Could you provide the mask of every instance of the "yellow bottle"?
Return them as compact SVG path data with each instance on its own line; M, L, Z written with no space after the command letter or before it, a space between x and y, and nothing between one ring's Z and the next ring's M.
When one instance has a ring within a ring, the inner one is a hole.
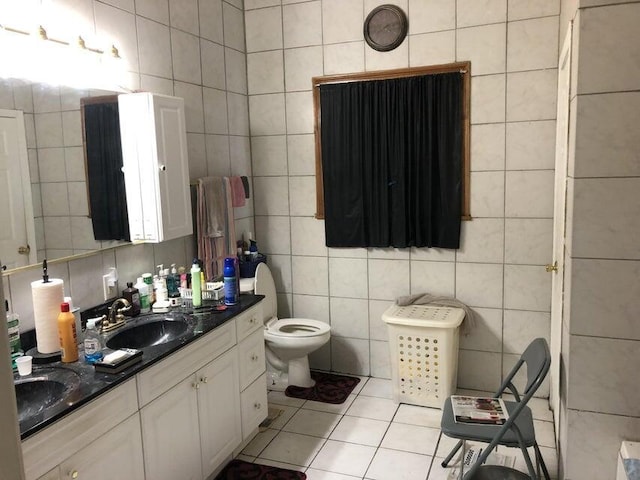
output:
M78 353L77 336L75 321L75 316L70 312L70 308L68 303L65 302L61 304L61 313L59 314L57 319L62 358L62 362L68 363L77 361L79 357Z

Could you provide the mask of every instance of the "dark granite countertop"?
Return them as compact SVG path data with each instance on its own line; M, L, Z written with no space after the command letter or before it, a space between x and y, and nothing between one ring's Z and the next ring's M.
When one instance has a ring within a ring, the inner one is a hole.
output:
M264 297L257 295L241 295L239 305L227 307L223 312L216 311L212 305L205 302L203 308L197 309L182 307L173 308L170 313L155 313L145 314L128 320L126 325L104 336L107 342L113 336L123 331L154 320L163 319L170 321L181 319L187 323L187 331L181 334L176 340L158 345L140 348L143 352L142 361L116 374L95 372L93 365L85 364L81 349L79 361L71 363L56 362L45 365L34 364L32 375L21 377L15 372L14 379L16 386L40 380L54 380L65 386L49 384L64 390L60 402L52 402L48 392L41 393L41 398L30 397L30 393L25 393L25 398L29 398L31 406L27 409L24 402L18 401L20 431L22 441L114 387L133 377L138 373L168 356L235 317L256 304ZM22 385L23 390L27 391L28 385ZM106 349L105 354L110 351Z

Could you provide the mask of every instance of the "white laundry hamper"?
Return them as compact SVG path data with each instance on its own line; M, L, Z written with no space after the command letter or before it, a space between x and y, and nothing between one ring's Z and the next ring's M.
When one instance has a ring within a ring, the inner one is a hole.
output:
M422 406L441 408L446 398L456 392L457 375L459 328L465 316L464 309L451 307L418 305L399 306L395 303L383 313L382 320L387 324L388 328L393 388L393 398L396 403L404 403Z

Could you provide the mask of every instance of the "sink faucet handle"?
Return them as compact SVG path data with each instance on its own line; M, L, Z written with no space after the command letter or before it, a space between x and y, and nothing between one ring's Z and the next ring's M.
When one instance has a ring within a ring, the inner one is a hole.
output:
M124 316L122 313L129 310L132 306L128 300L124 298L117 298L112 304L109 310L108 319L109 323L113 324L124 320ZM121 308L117 308L118 304L122 304Z

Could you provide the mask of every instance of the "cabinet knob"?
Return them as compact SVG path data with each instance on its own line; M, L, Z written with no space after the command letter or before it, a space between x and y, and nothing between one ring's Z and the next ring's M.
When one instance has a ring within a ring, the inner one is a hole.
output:
M74 470L69 473L70 478L75 479L77 479L79 475L79 472L76 470Z
M206 377L202 377L201 380L201 382L206 384L207 382L208 384L208 377L204 376Z
M255 324L257 320L256 317L251 317L249 321L249 323L253 325L254 324Z
M192 385L193 388L198 389L200 388L200 383L196 382L195 381Z
M166 171L166 165L160 165L159 168L159 170L163 172Z
M254 408L258 410L262 409L261 408L261 403L257 402L254 404Z
M251 358L252 361L256 362L259 358L257 354L253 354Z

